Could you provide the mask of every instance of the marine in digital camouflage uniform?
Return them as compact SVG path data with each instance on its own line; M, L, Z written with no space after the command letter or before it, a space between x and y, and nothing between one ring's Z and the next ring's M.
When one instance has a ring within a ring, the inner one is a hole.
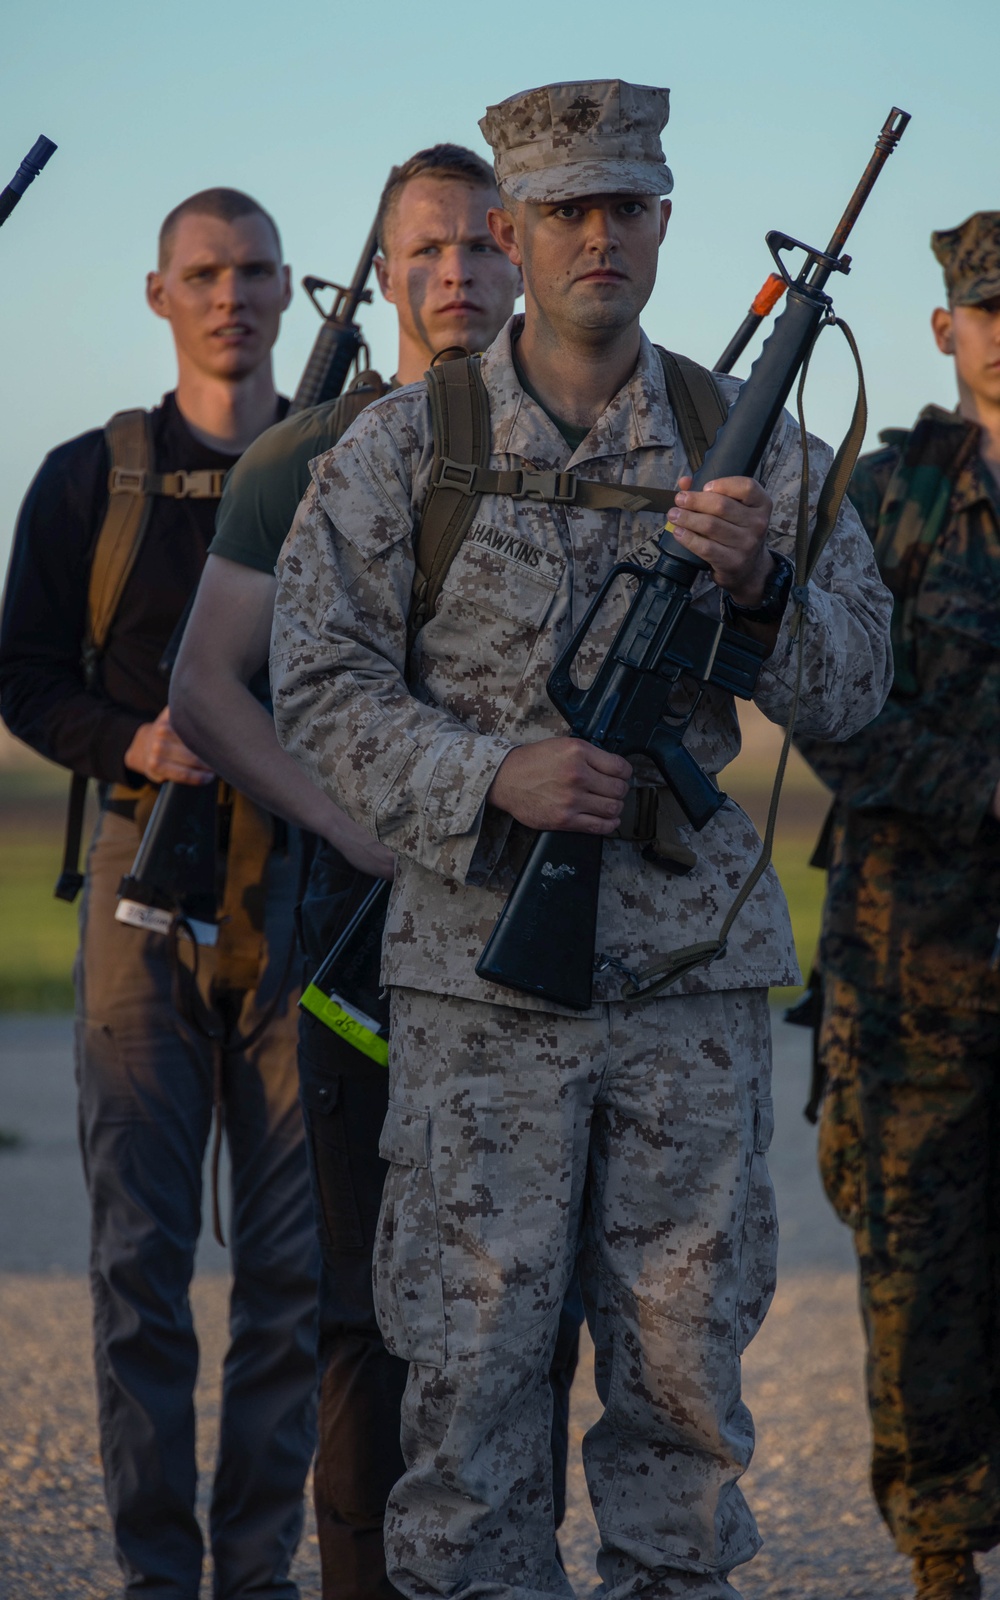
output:
M819 1049L829 1077L821 1114L820 1161L827 1194L855 1235L869 1355L869 1397L874 1433L872 1479L877 1502L900 1550L914 1557L917 1594L935 1599L980 1593L971 1555L1000 1541L1000 1342L997 1252L1000 1245L1000 1170L996 1158L1000 1104L1000 974L989 965L1000 914L1000 356L1000 213L994 211L931 238L946 277L950 309L933 314L938 347L955 358L961 403L955 413L928 406L911 431L882 434L885 448L861 459L850 488L893 596L894 688L881 716L842 745L802 740L799 747L836 796L821 955L828 993Z
M728 802L700 834L676 825L699 859L687 877L645 863L635 842L615 836L632 769L619 758L565 737L545 679L613 562L653 561L663 517L486 496L406 665L415 524L427 490L433 451L427 392L413 385L371 405L335 449L317 461L280 565L271 672L279 736L313 779L398 856L382 969L393 995L389 1109L381 1147L390 1164L376 1262L377 1306L386 1343L411 1362L401 1435L407 1470L389 1500L388 1572L404 1595L571 1596L553 1540L546 1375L561 1302L578 1251L605 1413L584 1441L584 1465L603 1541L598 1563L606 1595L734 1597L728 1573L755 1553L760 1539L737 1482L752 1455L753 1423L740 1397L740 1353L759 1327L773 1292L777 1224L766 1160L772 1122L767 987L797 973L786 907L774 873L764 877L736 925L724 960L691 972L666 996L624 1003L620 970L603 965L591 1010L579 1014L478 980L473 966L510 889L534 826L558 826L605 835L597 942L604 959L636 967L674 944L712 935L756 855L759 839L740 808ZM549 86L505 101L484 118L506 210L490 214L494 236L524 270L526 303L481 361L490 407L493 466L580 471L611 484L674 486L688 470L657 354L638 328L670 207L659 199L673 184L660 145L668 91L607 82ZM795 677L786 621L758 612L794 538L800 455L797 429L783 416L755 480L729 479L676 511L677 535L724 577L729 616L774 645L760 677L758 704L776 720L788 714ZM846 737L878 711L888 686L888 599L857 516L846 506L816 576L806 633L802 723L820 737ZM710 690L686 741L707 772L719 772L739 750L733 700ZM583 671L600 659L623 615L627 597L615 593L587 647ZM695 605L717 615L724 597L707 572L695 581ZM830 452L815 441L813 502Z

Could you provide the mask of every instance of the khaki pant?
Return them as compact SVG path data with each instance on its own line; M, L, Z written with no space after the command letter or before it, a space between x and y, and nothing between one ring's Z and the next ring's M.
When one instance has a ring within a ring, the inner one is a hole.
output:
M386 1344L412 1363L402 1412L405 1473L390 1497L386 1565L403 1594L515 1597L572 1593L555 1557L551 1496L549 1364L563 1297L577 1258L596 1351L596 1379L605 1414L584 1439L584 1465L603 1544L598 1564L607 1597L734 1596L725 1574L755 1553L760 1539L737 1483L753 1452L753 1423L740 1398L740 1354L759 1327L773 1293L776 1241L773 1193L765 1162L772 1124L769 1017L764 991L740 991L601 1006L597 1020L559 1016L398 989L393 994L390 1101L381 1150L390 1163L376 1250L376 1305Z

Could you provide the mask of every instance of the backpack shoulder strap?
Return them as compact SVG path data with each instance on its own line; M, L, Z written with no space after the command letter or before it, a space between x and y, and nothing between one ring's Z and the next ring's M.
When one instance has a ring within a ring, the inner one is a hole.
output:
M670 403L676 419L682 444L692 469L697 471L728 414L727 402L712 373L689 358L668 351L661 346L656 347L662 366Z
M415 536L416 569L410 620L411 640L432 614L445 578L473 520L483 493L496 493L597 509L612 508L670 510L674 493L653 488L628 488L585 480L568 473L490 472L490 402L481 376L479 356L464 357L440 360L425 374L433 424L434 450L430 486ZM697 469L728 412L726 400L712 375L696 363L658 348L669 396L689 462Z
M433 613L443 582L473 520L482 495L443 479L442 465L458 463L470 469L488 467L491 441L489 399L480 371L480 356L465 356L438 361L425 376L432 417L434 448L431 481L414 537L415 573L410 615L411 640Z
M390 387L375 369L364 369L337 399L330 416L330 430L334 439L339 439L368 405L388 392Z
M145 486L152 474L155 460L149 415L142 409L117 412L105 426L105 438L110 462L108 507L92 547L85 629L82 651L85 681L88 687L95 685L98 669L122 595L148 525L153 499ZM88 779L83 774L73 773L67 812L62 869L54 890L56 897L72 903L83 884L79 863Z
M82 655L85 683L92 688L130 574L133 570L150 521L154 497L220 499L226 470L178 471L159 475L155 470L155 451L150 414L139 408L116 413L105 426L105 439L110 463L107 511L92 546ZM54 891L57 898L73 901L82 885L79 863L87 784L85 776L74 773L70 791L62 871Z
M150 417L143 409L115 413L104 429L110 462L108 507L93 547L88 588L87 623L84 647L84 666L88 681L92 683L126 584L135 562L151 516L152 498L146 486L155 464Z

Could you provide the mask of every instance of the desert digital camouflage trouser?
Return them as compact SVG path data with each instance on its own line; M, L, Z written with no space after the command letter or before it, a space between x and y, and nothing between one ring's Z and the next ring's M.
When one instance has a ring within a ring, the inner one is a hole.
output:
M773 1193L765 1161L772 1125L769 1016L763 990L602 1005L594 1018L558 1016L402 989L393 992L390 1101L381 1147L390 1165L376 1251L376 1304L386 1344L412 1363L403 1407L402 1442L407 1469L390 1498L385 1532L391 1581L408 1597L489 1595L494 1600L573 1594L555 1556L552 1516L549 1367L559 1311L577 1257L597 1354L596 1381L605 1412L584 1441L584 1465L603 1542L598 1564L609 1600L641 1591L652 1599L734 1597L725 1575L760 1548L754 1521L736 1483L753 1453L752 1420L740 1397L740 1354L760 1325L773 1293L776 1239Z
M820 1163L826 1190L841 1219L853 1229L860 1267L861 1298L868 1348L868 1388L873 1427L872 1483L877 1502L901 1552L990 1549L1000 1538L1000 1303L998 1299L1000 1020L995 1014L901 1004L829 979L820 1047L829 1073L820 1126Z

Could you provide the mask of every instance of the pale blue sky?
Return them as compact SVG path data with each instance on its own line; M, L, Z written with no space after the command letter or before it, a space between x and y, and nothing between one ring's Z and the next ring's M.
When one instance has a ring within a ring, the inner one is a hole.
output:
M770 267L762 236L771 227L825 245L893 103L914 116L850 243L856 269L836 284L837 306L859 336L869 384L873 428L907 424L926 400L954 403L953 375L931 344L926 319L940 296L940 274L927 245L931 228L952 226L977 209L1000 208L1000 137L997 126L1000 9L995 0L969 0L946 21L943 6L920 0L843 0L827 5L651 0L516 0L475 8L386 0L368 5L151 0L35 0L8 9L0 38L0 187L41 131L61 148L0 233L0 324L5 425L0 430L0 557L3 561L18 502L46 449L126 406L154 403L174 378L169 332L145 307L142 288L162 216L186 194L216 183L247 189L276 215L296 279L307 272L342 281L352 272L388 167L423 145L450 138L486 152L475 124L487 105L525 87L559 79L617 76L671 87L673 108L664 143L675 177L674 212L645 326L654 338L707 363L717 357ZM817 432L839 438L850 411L847 360L828 333L811 382L807 416ZM275 354L279 384L293 390L317 329L315 312L298 290ZM389 372L394 358L393 318L381 305L364 318L376 365Z

